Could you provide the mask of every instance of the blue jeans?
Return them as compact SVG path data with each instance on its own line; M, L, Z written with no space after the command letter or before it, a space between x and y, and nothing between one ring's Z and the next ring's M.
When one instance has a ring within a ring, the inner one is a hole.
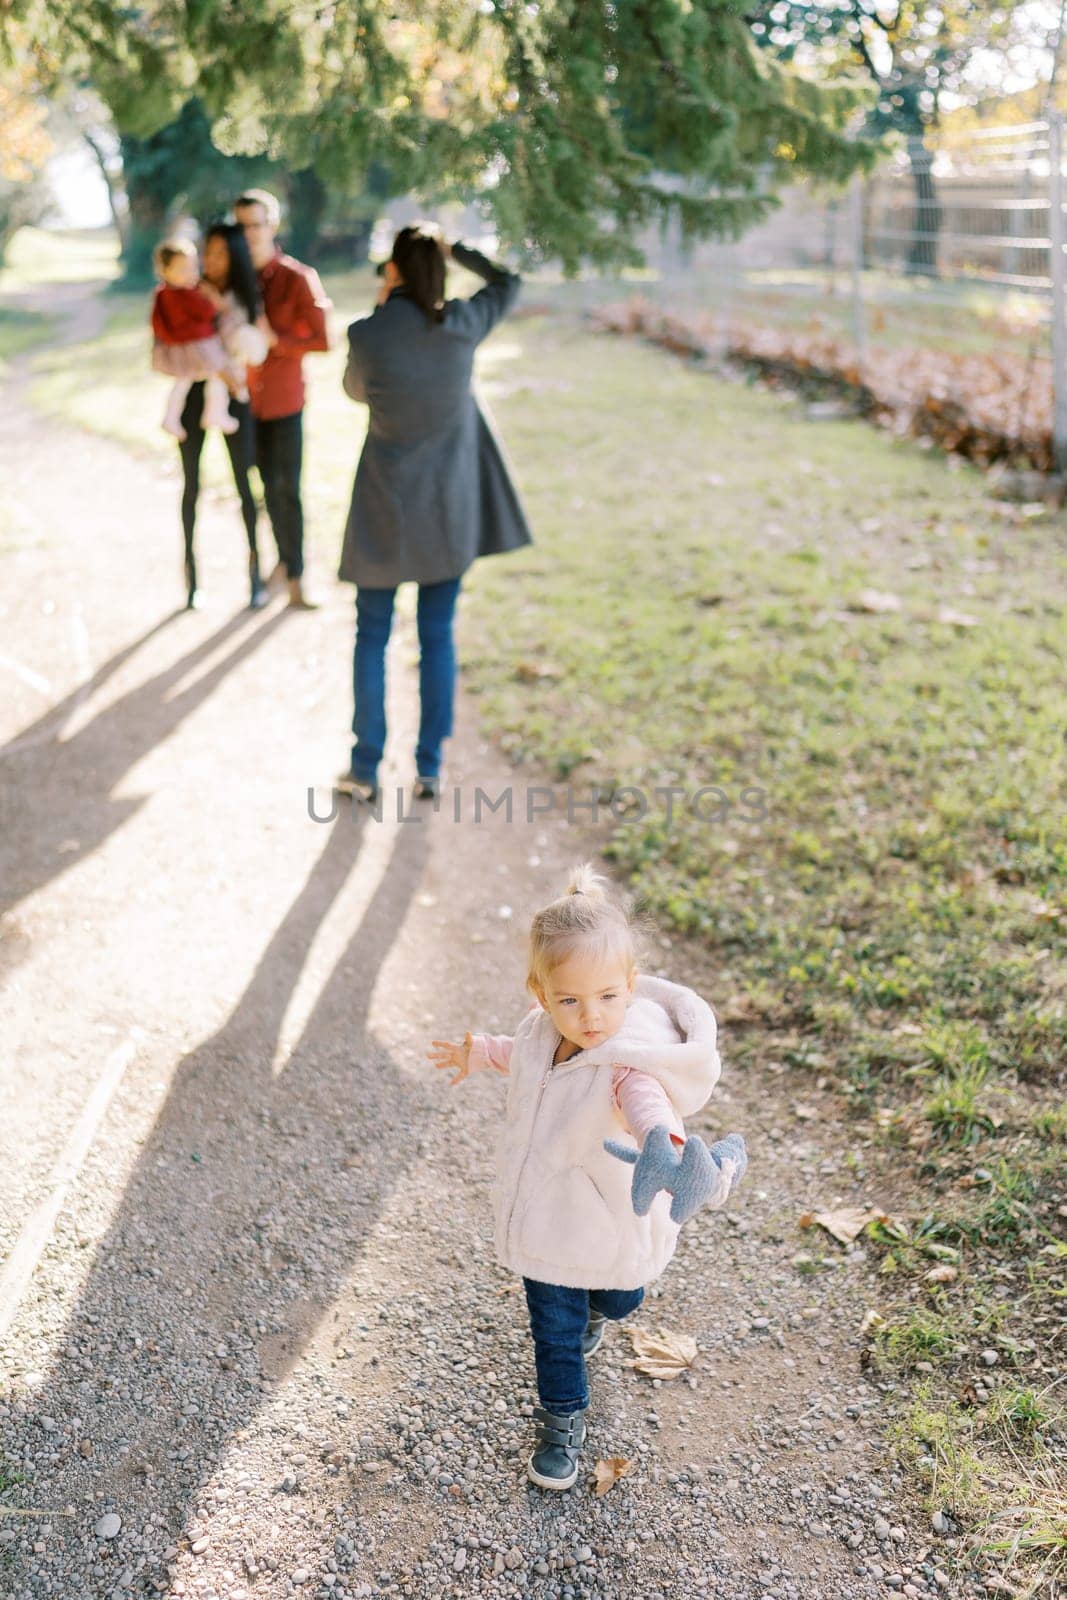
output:
M418 776L439 777L443 742L452 732L456 663L452 632L453 616L461 582L460 578L418 587L417 624L420 649L419 679L420 697L420 723L415 756ZM359 588L356 595L357 625L354 654L354 714L351 771L360 781L374 782L386 743L385 654L390 635L396 588Z
M544 1409L556 1415L567 1415L586 1408L589 1402L588 1387L581 1340L591 1311L613 1320L622 1320L643 1302L644 1290L587 1290L557 1286L523 1278L534 1345L538 1395Z

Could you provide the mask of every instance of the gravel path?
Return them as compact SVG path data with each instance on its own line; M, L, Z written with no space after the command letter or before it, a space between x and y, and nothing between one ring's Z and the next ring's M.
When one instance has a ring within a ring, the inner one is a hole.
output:
M879 1433L887 1396L858 1364L866 1285L862 1250L814 1278L797 1268L796 1215L811 1204L878 1199L831 1119L796 1123L783 1074L739 1080L728 1071L703 1125L746 1131L751 1173L730 1213L701 1217L636 1321L694 1335L701 1353L689 1377L657 1385L631 1370L629 1339L615 1328L597 1359L588 1456L630 1456L635 1469L600 1500L587 1485L553 1498L528 1486L523 1471L534 1394L521 1291L492 1261L488 1216L490 1148L502 1097L497 1079L450 1090L422 1060L429 1036L511 1028L520 1013L525 923L589 844L566 824L424 816L417 824L340 812L329 826L308 817L307 785L328 783L347 749L350 591L334 590L319 614L245 613L240 526L230 506L207 506L200 540L210 610L181 615L175 478L109 444L35 419L16 389L0 412L0 447L12 467L3 643L0 978L6 1050L0 1068L0 1255L12 1251L56 1186L63 1149L116 1049L130 1056L0 1349L0 1598L78 1600L161 1593L220 1600L289 1596L806 1597L810 1600L946 1593L954 1543L909 1506ZM478 737L473 703L463 705L449 779L494 794L516 776ZM414 632L406 615L393 651L395 750L411 746ZM728 991L705 956L663 943L662 969L722 1005ZM386 786L409 778L398 760Z

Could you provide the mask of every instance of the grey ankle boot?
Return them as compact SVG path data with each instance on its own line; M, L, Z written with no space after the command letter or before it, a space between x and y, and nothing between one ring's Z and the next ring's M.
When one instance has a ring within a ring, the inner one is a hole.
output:
M555 1415L537 1406L534 1413L537 1430L535 1447L528 1461L527 1470L530 1480L542 1488L561 1491L569 1489L577 1480L579 1455L586 1433L583 1413L579 1411L565 1416Z
M587 1360L598 1351L603 1341L607 1319L599 1313L590 1312L586 1328L582 1340L583 1357Z

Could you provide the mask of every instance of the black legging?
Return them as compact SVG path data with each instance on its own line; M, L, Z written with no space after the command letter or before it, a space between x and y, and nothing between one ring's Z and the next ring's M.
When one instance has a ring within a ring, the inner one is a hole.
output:
M180 444L184 481L182 500L182 521L184 534L186 567L191 587L195 587L194 534L200 483L200 458L205 436L201 421L204 403L204 383L199 381L191 387L181 418L187 437ZM258 563L256 532L257 512L249 481L249 471L254 463L254 423L248 402L241 402L231 396L229 402L230 413L240 423L236 433L224 436L235 484L239 497L250 557Z

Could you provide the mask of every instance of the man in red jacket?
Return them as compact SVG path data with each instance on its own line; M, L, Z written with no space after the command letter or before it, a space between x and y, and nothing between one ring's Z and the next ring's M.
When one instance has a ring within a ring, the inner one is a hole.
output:
M256 461L279 554L279 569L288 579L291 604L304 610L315 607L303 590L303 516L300 495L302 452L302 414L305 398L302 362L304 353L326 351L330 342L326 318L332 306L315 271L279 251L275 240L281 214L278 200L267 191L256 189L244 193L234 204L235 217L244 232L258 276L267 325L268 354L264 364L247 372L252 414L255 419Z

